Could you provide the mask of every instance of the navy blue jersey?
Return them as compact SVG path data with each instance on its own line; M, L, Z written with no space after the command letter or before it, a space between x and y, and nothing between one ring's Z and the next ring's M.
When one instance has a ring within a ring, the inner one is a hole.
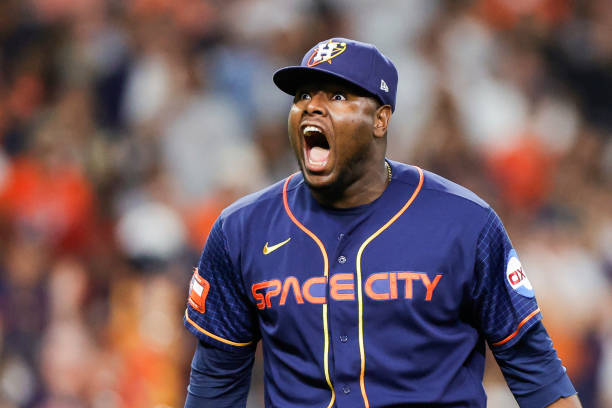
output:
M489 205L468 190L434 174L390 160L394 176L382 195L370 204L343 210L323 207L315 201L299 173L260 192L245 197L224 210L213 227L192 280L188 307L185 313L185 325L198 339L224 350L252 347L262 338L264 357L266 407L383 407L416 405L485 407L486 398L482 384L485 359L485 341L494 351L511 347L541 317L532 288L500 220Z

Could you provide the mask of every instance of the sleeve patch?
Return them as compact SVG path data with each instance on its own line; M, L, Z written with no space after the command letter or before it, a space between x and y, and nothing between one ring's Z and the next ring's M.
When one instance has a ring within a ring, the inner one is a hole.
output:
M508 260L506 266L506 279L511 288L516 292L521 295L532 299L535 295L533 288L525 273L517 254L515 250L511 249L508 254Z
M206 299L210 289L210 285L208 281L201 276L198 272L198 268L194 268L194 272L190 284L189 295L188 302L194 309L200 313L205 313L205 305Z

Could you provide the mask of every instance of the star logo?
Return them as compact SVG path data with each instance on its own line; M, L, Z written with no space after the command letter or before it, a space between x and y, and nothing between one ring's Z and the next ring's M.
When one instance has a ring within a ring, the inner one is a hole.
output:
M316 48L306 64L308 67L312 67L324 62L332 63L332 59L344 52L346 49L346 43L342 42L335 42L330 40L330 41L323 43L318 44L317 48Z

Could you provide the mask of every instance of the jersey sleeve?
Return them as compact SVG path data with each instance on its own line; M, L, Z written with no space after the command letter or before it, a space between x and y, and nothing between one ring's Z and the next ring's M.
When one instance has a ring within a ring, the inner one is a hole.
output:
M190 284L187 306L183 320L186 328L200 340L218 348L231 351L243 347L254 347L258 339L257 317L253 306L249 301L245 293L240 276L240 272L231 261L226 240L223 229L223 221L219 218L212 228L201 256L198 266L194 271Z
M213 347L199 340L192 361L189 386L184 408L199 408L204 407L227 408L246 407L254 358L254 350L239 348L231 352Z
M556 353L551 340L541 322L536 322L522 337L518 342L511 347L503 350L494 349L493 353L505 378L510 389L521 407L544 407L549 405L560 398L564 398L574 395L576 391Z
M476 249L475 272L475 282L472 293L476 323L492 349L504 349L510 347L517 342L526 331L541 319L541 314L531 285L501 221L495 212L489 208L487 220L479 235Z

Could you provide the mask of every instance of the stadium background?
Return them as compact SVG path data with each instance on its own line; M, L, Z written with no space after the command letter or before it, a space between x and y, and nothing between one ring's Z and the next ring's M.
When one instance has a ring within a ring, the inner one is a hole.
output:
M338 34L374 43L395 61L400 74L397 110L390 123L389 157L425 167L470 188L492 204L503 219L537 293L546 324L586 407L612 407L612 5L609 0L396 0L392 1L202 0L4 0L0 2L0 408L157 408L182 406L194 340L181 325L189 278L214 217L232 200L296 171L286 136L286 120L290 99L275 88L270 77L276 68L299 61L304 51L319 41ZM492 407L515 407L497 368L488 367L485 382ZM261 363L258 355L249 407L261 407L263 389Z

